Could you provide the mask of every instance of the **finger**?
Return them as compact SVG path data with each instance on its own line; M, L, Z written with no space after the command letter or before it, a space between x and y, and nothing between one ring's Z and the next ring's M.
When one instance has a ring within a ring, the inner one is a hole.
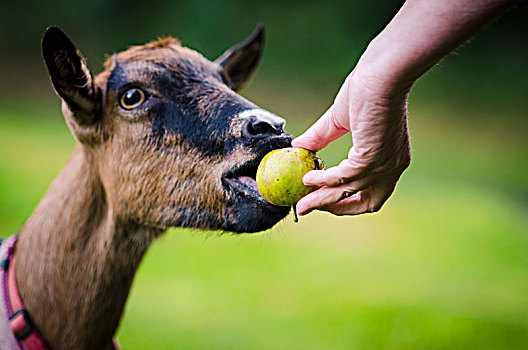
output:
M374 176L369 176L338 186L333 187L325 186L307 195L299 200L296 205L298 215L304 215L315 209L330 205L340 201L369 186L374 180Z
M365 175L367 168L366 166L352 159L344 159L338 166L330 168L326 170L313 170L304 175L303 179L303 183L308 186L338 186L355 180Z
M317 151L327 146L331 142L342 136L349 131L336 123L335 116L335 108L333 104L323 115L319 120L312 125L306 132L292 141L292 147L299 147L315 151Z
M327 211L337 215L357 215L365 213L371 213L379 211L393 192L395 187L395 183L385 183L381 184L375 184L366 189L359 192L353 197L343 199L337 203L321 208L321 210Z
M324 180L324 174L327 170L314 170L310 171L304 175L303 180L304 185L309 186L320 186L320 187L325 185Z

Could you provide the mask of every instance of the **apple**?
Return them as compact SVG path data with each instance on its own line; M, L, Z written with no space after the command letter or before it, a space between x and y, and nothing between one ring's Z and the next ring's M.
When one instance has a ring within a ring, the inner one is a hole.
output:
M305 174L312 170L320 170L325 168L324 162L315 152L301 148L292 148L291 147L271 151L263 158L257 170L256 179L258 191L265 200L272 204L280 206L295 206L299 199L318 188L315 186L308 186L304 185L302 179Z

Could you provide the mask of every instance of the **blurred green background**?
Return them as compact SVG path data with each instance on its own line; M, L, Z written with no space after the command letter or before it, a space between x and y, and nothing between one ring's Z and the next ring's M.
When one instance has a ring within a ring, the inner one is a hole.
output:
M412 165L404 174L392 198L379 213L357 217L336 217L323 213L313 213L294 225L290 217L262 234L235 236L173 228L153 245L139 269L118 336L124 349L525 349L528 343L528 121L526 117L528 84L527 3L523 2L433 69L417 83L410 96L409 115L413 153ZM243 95L288 119L287 131L298 135L323 113L364 49L401 6L402 1L245 1L241 0L132 2L119 0L1 2L0 9L0 232L4 237L18 230L73 151L74 142L61 118L59 101L51 89L39 50L39 39L46 25L57 24L67 32L87 58L93 72L101 71L105 55L170 33L212 59L248 35L258 21L267 26L267 47L261 68ZM321 155L333 166L345 156L351 140L344 138L329 146Z

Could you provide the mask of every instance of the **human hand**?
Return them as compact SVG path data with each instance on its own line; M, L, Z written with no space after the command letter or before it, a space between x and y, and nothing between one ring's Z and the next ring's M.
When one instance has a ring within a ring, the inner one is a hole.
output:
M299 215L304 215L315 209L327 211L337 215L354 215L378 211L391 195L400 176L410 163L410 148L406 112L406 104L409 87L403 89L385 88L384 83L370 76L358 74L354 71L348 76L337 95L333 104L323 116L302 135L292 141L292 146L317 151L325 147L332 141L350 132L353 140L353 145L348 154L348 158L342 161L338 166L324 170L312 170L302 178L305 185L322 187L300 199L296 206Z

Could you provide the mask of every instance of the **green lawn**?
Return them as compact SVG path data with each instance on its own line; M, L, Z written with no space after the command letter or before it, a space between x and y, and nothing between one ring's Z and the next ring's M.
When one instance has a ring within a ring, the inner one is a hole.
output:
M410 117L413 151L412 165L404 175L394 195L380 213L356 217L336 217L323 213L313 213L294 224L291 216L266 233L234 236L173 228L153 245L139 269L118 335L124 349L496 349L525 349L528 343L528 145L525 122L502 123L492 118L480 120L457 115L443 119L443 113L427 105L411 106ZM50 182L66 162L73 147L73 142L55 107L44 105L24 108L0 108L0 225L3 237L13 233L29 215ZM293 105L302 105L300 96L291 106L285 103L281 112L292 117L290 129L296 132L308 126L309 121L300 118L306 111L293 112ZM322 153L333 165L345 154L346 140ZM253 91L265 100L266 92Z

